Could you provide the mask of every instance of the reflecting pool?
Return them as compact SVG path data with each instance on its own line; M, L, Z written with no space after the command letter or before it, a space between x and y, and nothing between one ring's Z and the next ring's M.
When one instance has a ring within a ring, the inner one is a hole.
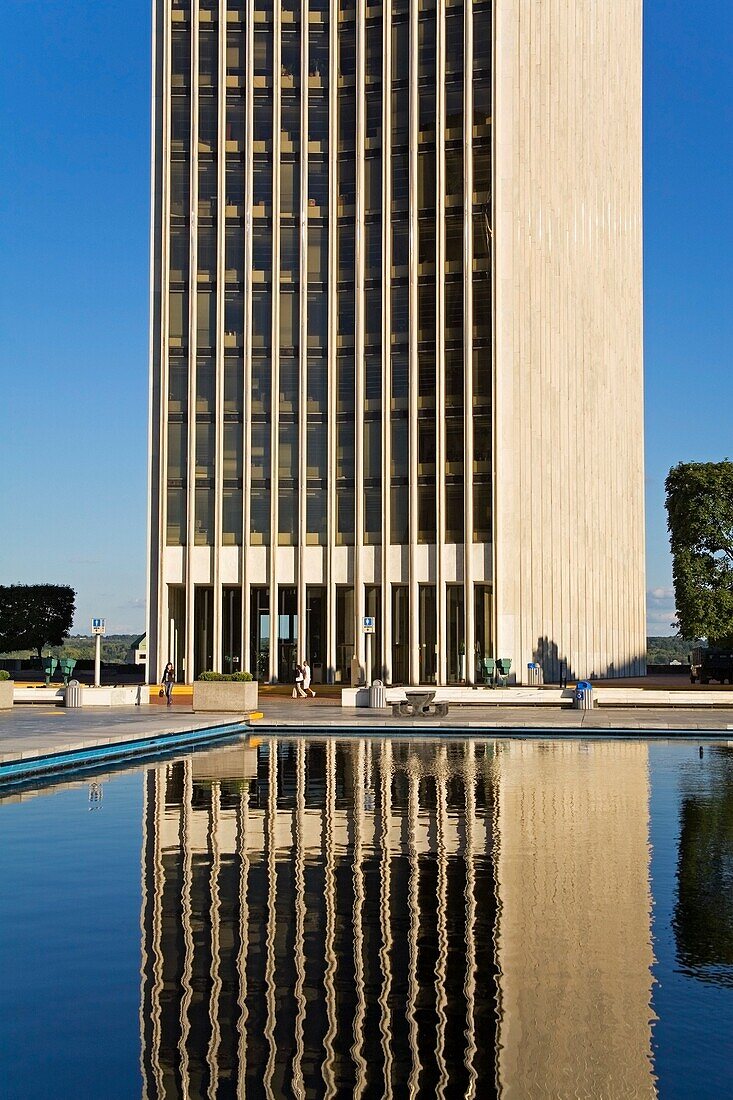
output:
M733 749L690 742L485 739L445 741L295 738L238 744L147 768L0 798L1 1093L5 1097L543 1097L722 1097L733 1092Z

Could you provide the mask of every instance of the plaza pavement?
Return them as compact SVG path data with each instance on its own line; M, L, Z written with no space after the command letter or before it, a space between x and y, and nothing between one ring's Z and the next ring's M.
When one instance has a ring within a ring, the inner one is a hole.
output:
M264 716L252 725L258 736L307 734L315 736L335 734L432 734L444 730L467 731L472 734L531 735L570 733L587 734L609 732L616 737L628 731L633 737L646 730L659 734L733 738L733 708L599 708L588 712L555 707L452 706L446 719L434 720L395 718L387 710L375 711L364 708L343 708L333 695L300 700L264 693L259 703ZM16 705L12 710L0 712L0 764L26 757L143 739L235 722L242 716L234 714L194 714L189 701L165 709L157 705L86 710L37 705Z

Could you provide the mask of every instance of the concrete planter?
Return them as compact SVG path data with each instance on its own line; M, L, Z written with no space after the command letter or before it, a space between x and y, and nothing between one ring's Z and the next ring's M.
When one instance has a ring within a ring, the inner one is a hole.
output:
M11 709L13 705L14 682L11 680L0 681L0 710Z
M240 713L256 710L258 703L258 681L243 682L229 681L195 681L193 685L193 712L229 712Z

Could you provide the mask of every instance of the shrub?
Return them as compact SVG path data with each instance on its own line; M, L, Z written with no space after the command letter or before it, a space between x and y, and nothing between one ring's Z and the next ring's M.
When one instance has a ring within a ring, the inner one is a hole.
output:
M0 681L6 681L11 678L9 672L5 670L0 670Z
M198 680L203 681L247 682L253 681L253 677L251 673L247 671L227 674L219 673L211 671L205 671L198 676Z

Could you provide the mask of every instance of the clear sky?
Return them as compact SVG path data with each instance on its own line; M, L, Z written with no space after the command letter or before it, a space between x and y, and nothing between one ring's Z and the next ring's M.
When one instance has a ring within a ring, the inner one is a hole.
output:
M91 615L106 616L109 631L136 631L143 628L145 588L148 305L150 10L149 0L4 0L0 106L3 140L0 144L0 583L47 581L72 584L78 591L76 629L88 634ZM663 500L665 471L679 460L717 460L732 455L733 247L733 5L730 0L645 0L645 224L647 517L649 633L670 633L673 603Z

